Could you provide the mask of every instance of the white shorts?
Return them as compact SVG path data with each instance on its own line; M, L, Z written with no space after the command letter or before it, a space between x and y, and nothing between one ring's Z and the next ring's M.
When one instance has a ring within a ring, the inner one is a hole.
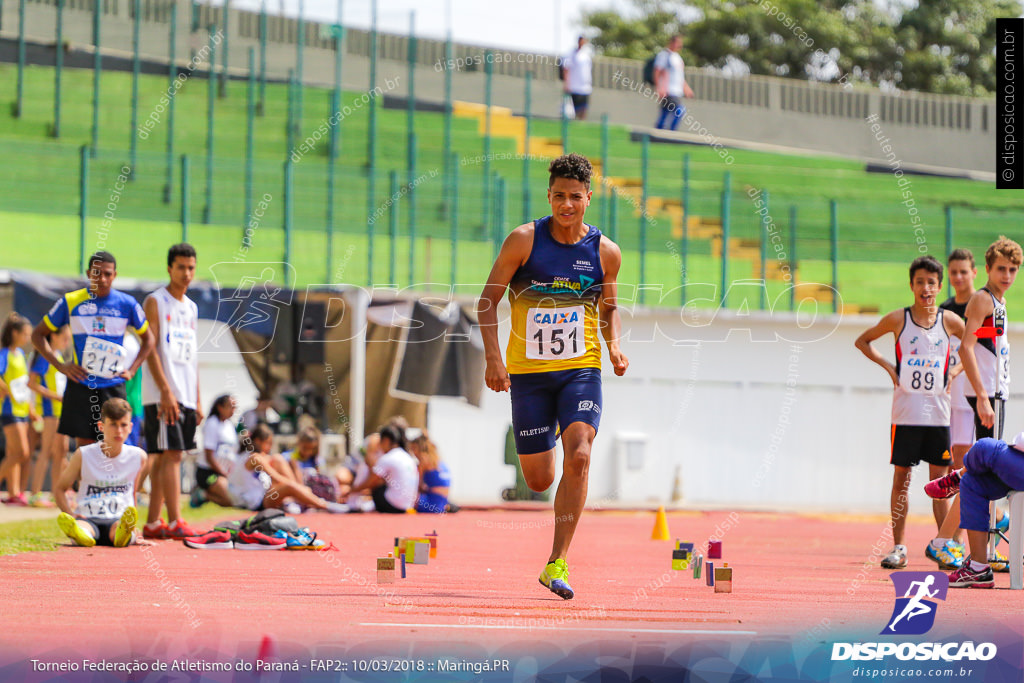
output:
M272 481L269 475L264 472L251 472L252 477L247 479L244 485L240 486L238 482L228 481L228 492L234 506L252 510L259 510L264 501L265 495L272 485Z
M974 411L969 408L965 410L956 406L951 410L950 425L951 446L963 445L970 446L975 442L975 430Z

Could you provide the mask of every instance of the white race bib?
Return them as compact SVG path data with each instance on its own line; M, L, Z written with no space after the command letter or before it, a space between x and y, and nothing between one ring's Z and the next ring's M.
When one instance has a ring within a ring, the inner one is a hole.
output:
M87 517L106 519L119 519L130 502L124 492L110 490L94 494L82 499L77 509L79 515Z
M179 364L191 365L195 362L197 341L195 330L189 329L176 329L171 332L168 344L168 354L172 362Z
M59 395L63 396L66 389L67 379L63 373L55 373L55 386L53 390Z
M10 381L9 385L12 402L21 404L28 403L31 399L31 391L29 387L29 380L28 376L22 376Z
M91 375L107 379L115 377L127 368L127 350L122 346L116 343L89 336L86 340L83 352L82 367Z
M584 333L584 306L579 306L552 308L533 308L528 310L526 330L526 358L536 360L556 360L577 358L586 352Z

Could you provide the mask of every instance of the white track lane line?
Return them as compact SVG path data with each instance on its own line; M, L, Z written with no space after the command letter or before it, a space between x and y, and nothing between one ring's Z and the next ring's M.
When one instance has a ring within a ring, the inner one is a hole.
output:
M546 630L555 630L563 627L552 627L505 625L448 624L385 623L359 623L358 626L382 627L442 628L501 629ZM701 630L641 629L629 631L630 635L643 633L660 634L693 635L758 635L755 631ZM571 629L575 631L612 632L622 633L624 629L616 628L581 627Z

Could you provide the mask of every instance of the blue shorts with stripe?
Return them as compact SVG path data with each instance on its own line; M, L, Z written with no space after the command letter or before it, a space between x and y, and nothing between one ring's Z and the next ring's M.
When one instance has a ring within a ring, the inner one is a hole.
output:
M601 371L595 367L551 372L510 374L513 428L517 452L521 454L541 453L554 448L558 429L564 429L574 422L582 422L590 425L597 431L599 426L602 407Z

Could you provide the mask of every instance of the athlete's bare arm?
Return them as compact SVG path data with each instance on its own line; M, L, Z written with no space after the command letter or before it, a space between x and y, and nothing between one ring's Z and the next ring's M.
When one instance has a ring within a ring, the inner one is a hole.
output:
M963 320L959 315L947 310L942 310L944 327L950 335L961 339L961 345L963 339L966 326ZM946 388L948 393L950 392L952 380L963 371L963 363L959 363L950 369Z
M510 379L502 358L498 334L497 308L516 270L526 262L529 257L533 243L534 223L528 223L519 226L506 238L491 271L477 304L477 315L485 350L486 367L485 374L485 384L495 392L509 391Z
M604 277L602 283L602 292L598 307L601 330L615 374L622 377L629 365L628 359L622 352L619 345L621 334L621 320L617 304L617 277L621 264L621 252L618 246L607 237L602 236L600 246L600 256Z
M987 427L992 427L994 422L994 412L982 380L975 353L977 342L976 332L982 325L986 317L991 316L995 308L990 295L987 291L979 290L972 295L967 305L965 313L967 319L960 349L960 359L969 382L974 389L977 397L977 415L982 424Z
M903 309L898 309L884 316L878 323L861 334L855 342L855 346L868 358L887 371L895 387L899 385L898 375L895 365L882 356L870 343L888 333L898 336L902 325L904 313Z
M175 424L178 419L178 404L165 375L160 358L160 354L152 352L146 360L147 366L160 393L160 401L158 409L158 415L160 419L164 419L167 424ZM145 299L143 306L150 330L156 339L160 338L160 318L157 300L151 296Z
M155 338L152 330L147 324L145 332L138 333L140 344L140 349L137 356L130 367L118 375L126 380L130 380L144 361L145 361L155 347Z
M80 448L75 450L68 463L62 471L60 479L53 487L52 493L55 501L59 509L67 514L74 515L65 495L66 490L70 489L80 477L82 456Z
M81 383L85 382L89 376L85 369L69 360L64 362L58 359L49 343L48 335L51 331L45 321L40 321L33 330L31 338L33 345L45 359L61 373L72 380Z

